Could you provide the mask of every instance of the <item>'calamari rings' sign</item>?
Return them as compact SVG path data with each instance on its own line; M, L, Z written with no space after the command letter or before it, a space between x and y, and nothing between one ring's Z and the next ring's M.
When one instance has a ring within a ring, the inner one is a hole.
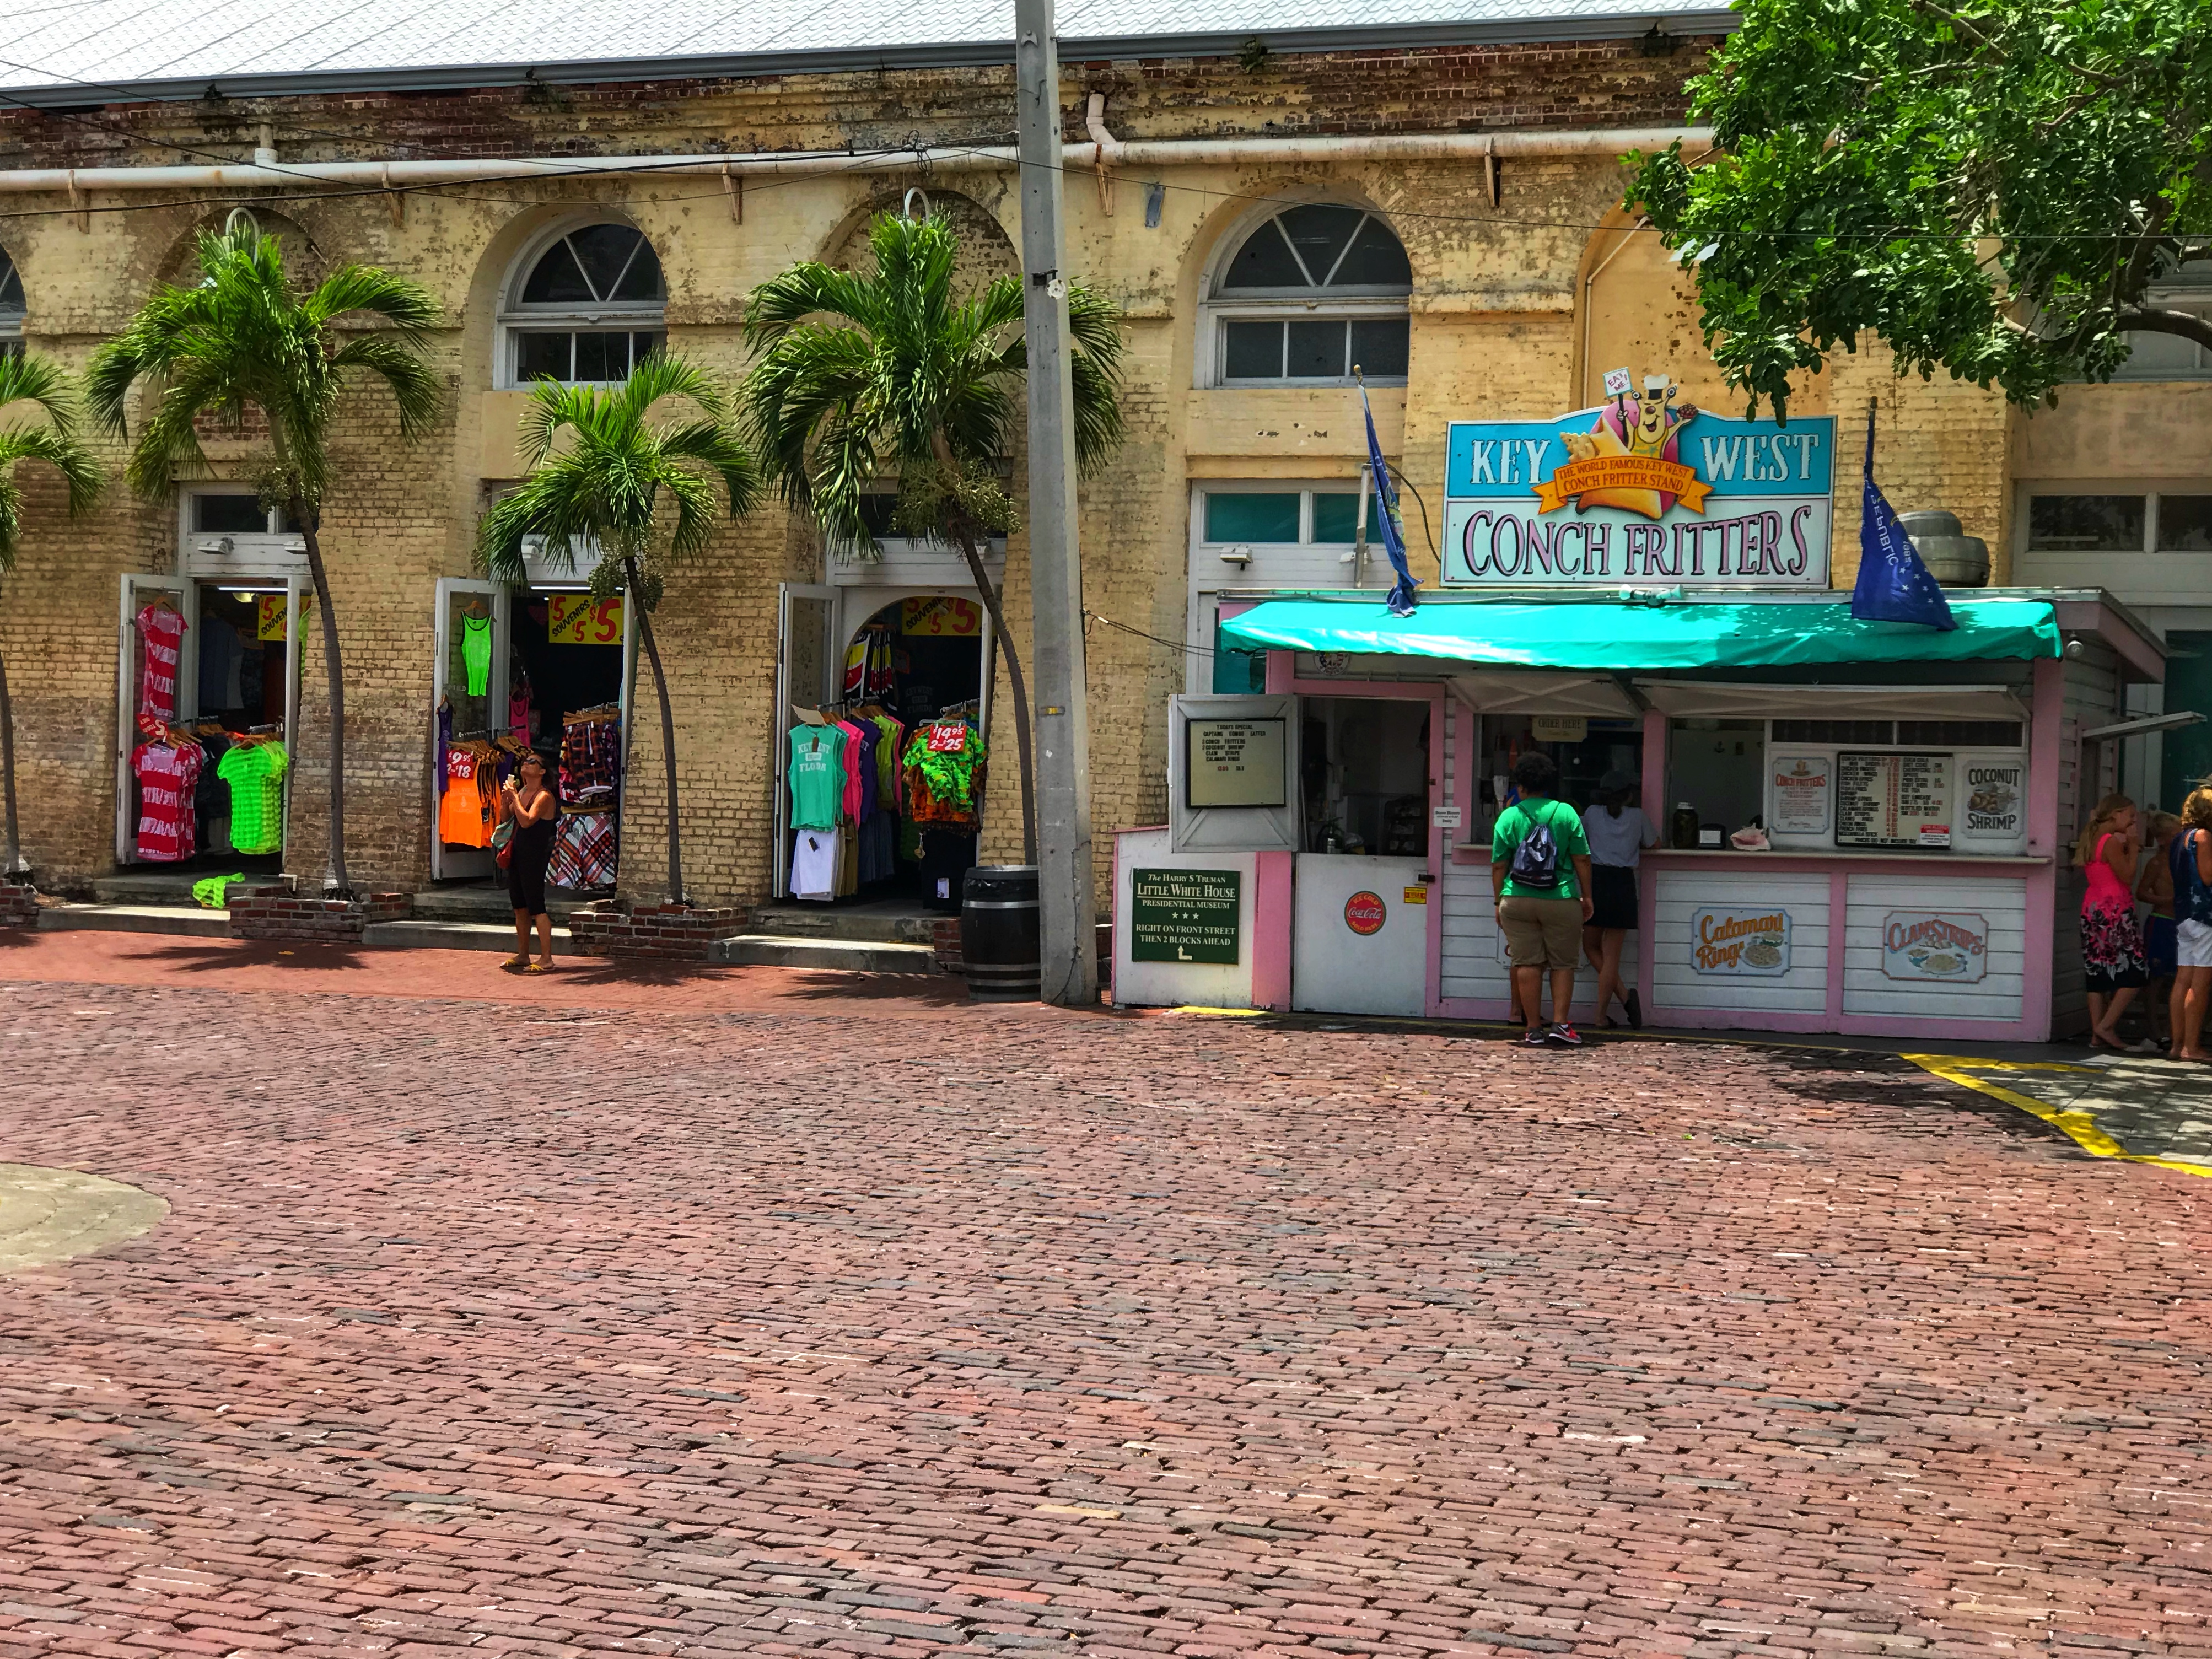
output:
M1620 391L1600 405L1547 422L1457 422L1449 429L1442 575L1445 585L1608 586L1677 584L1821 587L1828 584L1834 467L1832 419L1824 416L1750 422L1714 414L1684 400L1669 376L1644 375L1640 392ZM1615 374L1607 383L1626 388L1632 377Z

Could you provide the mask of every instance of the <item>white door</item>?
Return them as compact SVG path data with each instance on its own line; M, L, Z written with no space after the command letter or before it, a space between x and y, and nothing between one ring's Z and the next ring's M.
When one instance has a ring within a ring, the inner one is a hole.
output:
M786 583L781 586L775 703L772 717L773 743L772 760L774 840L770 854L775 897L789 896L789 873L785 857L788 821L788 802L785 775L793 705L811 708L840 695L834 678L842 665L836 633L836 590L828 586Z
M137 723L143 654L137 619L142 609L165 599L183 617L187 626L176 675L174 718L180 721L196 714L196 629L197 588L191 582L175 578L128 574L121 576L118 646L118 705L115 842L118 864L137 863L137 799L131 757L146 736Z
M454 738L486 738L507 728L507 709L509 591L502 585L478 580L447 578L438 580L434 620L434 726L441 702L450 703ZM438 811L444 779L430 778L431 873L434 879L481 878L493 875L496 867L491 849L446 846L438 830ZM473 681L464 646L474 622L489 623L489 663Z
M1422 1016L1426 1011L1429 904L1441 899L1441 889L1427 885L1428 861L1419 859L1300 854L1294 861L1292 1006L1297 1011L1354 1014Z

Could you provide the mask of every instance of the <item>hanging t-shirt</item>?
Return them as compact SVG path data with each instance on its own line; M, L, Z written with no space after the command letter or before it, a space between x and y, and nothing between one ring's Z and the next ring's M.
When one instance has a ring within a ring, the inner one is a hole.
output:
M133 770L140 788L140 813L136 842L139 858L152 862L175 862L192 856L196 850L192 799L204 756L197 744L174 747L165 743L141 744L133 753Z
M972 824L978 812L986 746L974 726L963 720L924 722L915 726L903 758L908 773L904 781L909 817L919 822L964 825Z
M456 747L447 751L444 792L440 803L440 839L447 845L480 848L490 845L491 829L483 787L477 776L479 768L489 764L471 750Z
M180 613L164 605L149 605L140 611L136 622L143 641L143 663L138 713L142 718L165 723L175 719L177 684L181 642L186 626Z
M841 860L840 833L835 830L801 829L795 837L789 884L794 898L828 901L835 896Z
M848 739L841 727L801 724L792 730L787 774L792 796L792 828L833 830L838 826L846 781L842 756Z
M219 775L231 787L231 842L237 852L255 854L281 852L283 840L283 781L289 771L289 755L282 744L273 741L234 747L222 756L217 768Z
M487 696L492 653L491 637L492 625L489 617L465 616L462 620L461 653L465 673L466 694L472 697Z
M899 758L903 727L896 720L887 714L878 714L869 717L882 736L876 750L878 770L878 798L879 805L886 811L899 811Z

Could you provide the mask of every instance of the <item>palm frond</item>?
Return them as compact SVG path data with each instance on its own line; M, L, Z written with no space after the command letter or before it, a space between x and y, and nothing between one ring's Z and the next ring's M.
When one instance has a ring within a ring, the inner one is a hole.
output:
M318 327L327 327L339 317L365 312L380 318L411 345L420 346L428 331L435 327L441 313L436 299L427 288L411 279L374 266L350 264L334 271L301 302L301 312Z
M27 401L39 404L54 430L65 435L73 434L82 413L78 392L65 371L52 359L35 351L0 356L0 407Z
M756 351L774 343L786 333L815 316L841 317L866 327L876 320L878 293L866 279L818 262L804 262L756 289L745 306L744 331L747 346Z
M716 423L727 423L729 398L717 379L689 359L655 350L636 365L616 393L632 418L640 418L656 403L668 397L686 398Z
M403 437L412 440L436 422L443 404L443 386L438 376L397 331L367 335L353 338L328 359L332 369L363 368L380 377L392 393Z

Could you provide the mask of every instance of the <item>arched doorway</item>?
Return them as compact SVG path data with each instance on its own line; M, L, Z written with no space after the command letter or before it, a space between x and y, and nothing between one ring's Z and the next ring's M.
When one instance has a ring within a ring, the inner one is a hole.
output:
M988 703L993 643L987 614L971 591L792 586L785 588L778 711L787 729L778 753L776 897L799 902L865 909L884 916L957 913L965 871L973 865L988 775ZM918 741L933 746L933 775L962 786L941 793L910 775L905 763Z

